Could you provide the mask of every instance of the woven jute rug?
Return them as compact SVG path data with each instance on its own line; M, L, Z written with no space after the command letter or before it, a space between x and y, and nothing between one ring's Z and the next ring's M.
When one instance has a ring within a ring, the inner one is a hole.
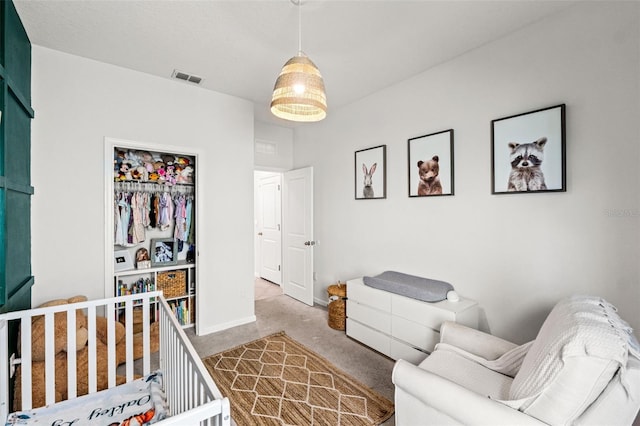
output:
M327 360L288 336L283 331L202 359L223 395L230 398L232 417L238 425L377 425L391 417L395 409L391 402L337 368Z

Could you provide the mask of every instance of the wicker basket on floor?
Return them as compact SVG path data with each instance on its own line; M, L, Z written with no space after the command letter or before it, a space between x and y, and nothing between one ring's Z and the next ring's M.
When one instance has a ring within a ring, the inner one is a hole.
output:
M327 289L329 299L328 308L328 324L331 328L344 331L346 328L346 292L347 290L346 283L339 283L337 284L330 285Z

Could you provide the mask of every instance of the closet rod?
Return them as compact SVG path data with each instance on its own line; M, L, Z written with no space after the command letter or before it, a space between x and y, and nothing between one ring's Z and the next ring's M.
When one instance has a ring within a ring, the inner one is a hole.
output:
M166 192L171 192L190 193L194 192L194 186L181 184L171 185L166 185L149 182L115 182L114 189L120 191Z

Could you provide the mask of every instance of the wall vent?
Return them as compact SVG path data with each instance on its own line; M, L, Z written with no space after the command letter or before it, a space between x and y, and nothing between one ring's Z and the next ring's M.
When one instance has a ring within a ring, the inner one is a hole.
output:
M274 143L266 141L256 139L254 145L254 152L258 154L269 155L277 155L277 145Z
M196 84L200 84L203 80L203 78L195 75L186 73L178 70L174 70L172 74L172 78L175 78L181 80L190 82Z

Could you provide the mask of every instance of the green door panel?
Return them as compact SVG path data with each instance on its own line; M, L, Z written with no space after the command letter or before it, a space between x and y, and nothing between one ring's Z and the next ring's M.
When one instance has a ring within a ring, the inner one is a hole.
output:
M31 198L30 194L26 194L19 192L8 190L6 193L6 234L5 245L7 249L5 263L7 288L6 292L8 296L16 292L19 286L24 284L31 276L31 269L30 256L31 250L30 241L25 241L25 235L30 235L30 208Z
M6 11L6 15L4 38L4 60L3 65L7 74L11 79L11 89L15 92L19 92L20 96L24 98L26 104L30 106L31 98L31 45L23 26L12 2L10 1L3 1Z
M6 100L2 120L6 120L4 124L5 136L5 166L4 171L6 178L11 180L13 184L29 185L31 173L30 162L30 132L31 118L15 97L10 93Z
M31 304L31 288L34 282L31 269L31 197L33 193L31 183L30 148L31 120L34 114L31 105L31 47L28 37L12 2L8 0L0 0L0 110L2 114L0 124L0 312L29 308Z

